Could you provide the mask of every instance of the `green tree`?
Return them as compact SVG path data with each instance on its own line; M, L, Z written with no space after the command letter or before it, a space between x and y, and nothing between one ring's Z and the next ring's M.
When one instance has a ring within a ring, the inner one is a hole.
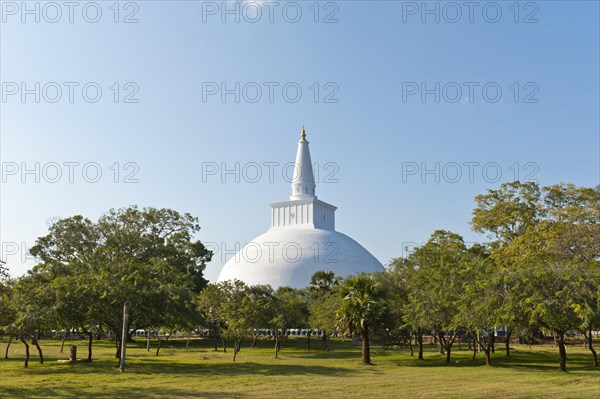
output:
M12 334L16 335L25 346L26 350L26 355L24 365L27 369L30 355L28 340L30 339L33 345L35 345L39 355L40 363L44 363L43 353L39 343L40 333L55 326L56 315L53 309L55 301L54 292L50 287L50 279L48 274L41 272L35 267L25 275L16 280L12 293L12 307L15 312L15 317L13 322L9 329Z
M384 311L385 302L379 285L371 275L362 274L354 276L348 276L340 286L339 291L339 295L342 300L341 305L337 313L340 329L352 333L358 333L361 338L361 359L363 364L367 365L371 365L370 346L370 332L376 328Z
M510 286L508 310L517 313L513 320L522 320L525 313L528 326L539 326L554 334L559 348L559 366L562 371L566 371L566 356L565 337L569 332L585 330L589 331L597 321L597 298L598 276L593 269L600 255L600 191L596 188L577 187L570 184L562 184L545 187L540 191L537 185L514 182L502 185L499 191L490 190L488 194L476 197L478 205L474 212L473 225L477 231L490 232L497 237L491 256L499 266L505 282ZM591 340L588 340L588 346L597 363Z
M412 342L413 336L418 347L418 359L423 360L423 334L428 326L419 319L410 317L406 312L407 307L409 304L409 295L414 288L412 286L415 282L413 277L416 272L415 264L412 259L406 258L393 258L385 272L378 275L380 282L387 293L388 311L387 323L390 335L397 340L408 345L412 356L414 355Z
M499 279L496 266L483 246L476 244L467 251L459 269L463 274L461 279L463 287L463 294L457 304L458 312L455 317L455 328L466 328L471 334L484 352L486 365L491 365L491 352L493 348L496 327L502 319L503 303L503 288L501 279Z
M506 254L506 251L514 240L525 234L528 228L536 225L544 217L544 210L541 203L542 199L542 193L538 184L534 182L524 182L515 181L503 184L497 189L492 189L475 197L476 206L473 211L471 224L474 231L486 234L491 238L490 247L491 251L490 256L497 266L496 274L499 274L498 278L502 280L503 299L500 311L502 322L506 329L505 343L507 356L510 356L510 339L515 330L522 334L539 328L531 324L532 320L527 314L520 299L522 292L513 290L511 283L514 265Z
M199 241L194 241L192 237L199 229L197 218L168 209L143 208L132 207L111 211L100 217L96 224L80 216L58 220L51 226L48 235L39 238L30 252L42 262L37 266L51 277L51 282L56 282L57 287L74 288L68 295L59 295L59 317L63 322L88 331L90 326L104 326L114 333L118 358L120 352L122 313L123 306L126 302L130 308L130 327L134 329L154 326L174 328L182 324L184 320L194 314L194 297L206 283L202 275L206 263L212 255Z
M0 261L0 334L9 336L9 340L6 347L4 357L8 359L9 348L13 339L18 334L15 330L15 323L17 315L13 300L14 280L10 279L8 268L4 266L4 262Z
M280 287L274 292L269 308L269 318L268 325L272 332L275 339L274 354L275 358L277 358L283 342L289 328L306 326L308 314L306 301L302 290L296 289L289 287Z
M467 253L467 249L461 236L453 232L438 230L432 234L427 243L415 249L409 257L415 265L415 271L411 275L410 291L405 309L405 320L412 320L411 324L417 328L428 328L440 344L440 352L446 354L446 362L450 363L451 349L457 337L456 317L459 312L458 308L462 294L464 273L461 269L464 265L464 258Z
M337 321L336 312L340 305L340 300L337 292L341 278L330 271L316 271L311 278L311 282L309 286L307 301L308 319L307 348L310 349L310 338L314 329L321 332L323 349L329 350L329 337L335 332Z
M266 327L272 318L272 303L274 299L273 291L270 286L266 285L247 286L244 282L237 280L211 284L200 293L198 302L200 310L218 331L222 338L233 341L233 359L234 363L240 350L242 340L250 335L252 331ZM225 344L223 340L223 348Z
M534 182L524 182L516 181L502 184L498 190L490 189L486 194L476 195L475 200L476 204L471 222L473 230L480 233L486 233L496 240L492 243L496 247L509 243L514 239L525 233L528 227L534 225L540 219L542 212L540 206L541 193L538 184Z
M206 326L211 329L211 333L214 337L214 350L218 351L217 338L221 339L223 350L223 352L227 352L223 331L227 326L227 319L225 314L222 309L222 305L226 302L226 292L223 284L210 284L198 294L198 309L204 319L208 325Z

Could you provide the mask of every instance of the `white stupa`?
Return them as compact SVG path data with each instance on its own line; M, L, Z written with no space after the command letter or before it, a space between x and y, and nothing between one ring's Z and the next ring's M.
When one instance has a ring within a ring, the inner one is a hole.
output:
M250 285L268 284L275 288L286 286L301 288L309 285L311 276L319 270L333 271L335 275L343 277L364 272L384 271L383 266L378 260L355 240L335 230L335 207L318 199L315 193L315 183L308 143L304 128L298 146L290 200L271 204L271 228L265 233L259 236L246 245L225 264L217 281L222 281L238 279Z

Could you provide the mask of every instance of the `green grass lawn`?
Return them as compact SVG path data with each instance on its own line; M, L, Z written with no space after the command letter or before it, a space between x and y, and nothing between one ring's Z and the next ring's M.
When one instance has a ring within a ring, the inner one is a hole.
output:
M407 350L372 348L372 356L375 366L360 365L360 349L347 342L333 341L330 353L317 349L305 350L305 340L289 339L280 354L280 359L274 359L271 341L260 342L257 348L251 350L245 342L236 363L232 363L232 353L213 352L210 341L193 340L187 352L182 341L171 341L158 356L146 351L144 340L128 344L127 372L119 373L112 343L103 340L94 344L94 361L90 363L58 363L58 359L68 359L68 345L61 355L58 341L41 341L46 364L39 364L36 349L32 345L29 369L23 369L24 347L19 341L10 347L8 360L0 359L0 398L208 398L332 398L600 398L600 370L592 368L590 351L578 346L568 347L568 373L558 372L558 350L551 346L535 347L517 346L509 358L500 349L493 357L494 367L484 367L482 354L473 361L469 350L453 351L452 365L445 365L443 356L436 353L434 347L428 347L423 362L410 356ZM86 342L78 341L79 357L87 357ZM6 341L0 347L3 358Z

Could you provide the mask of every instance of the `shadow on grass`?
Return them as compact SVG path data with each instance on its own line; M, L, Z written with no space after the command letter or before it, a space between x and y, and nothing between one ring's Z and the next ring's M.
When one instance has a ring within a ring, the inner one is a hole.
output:
M145 359L141 358L128 360L126 374L136 375L208 377L213 376L224 377L263 376L273 376L324 375L340 377L352 376L359 371L345 368L311 365L283 364L279 363L266 364L253 362L221 363L208 362L204 360L181 362L159 357ZM29 370L39 375L67 375L72 373L93 375L98 374L118 374L118 361L109 361L104 359L99 361L75 363L76 364L49 362Z
M557 348L554 352L552 348L547 348L546 350L540 351L529 351L526 349L513 349L510 356L506 356L505 351L498 351L491 355L492 368L496 368L509 369L517 371L558 371L559 356ZM452 352L450 364L445 362L445 356L433 351L424 353L424 360L418 360L416 356L400 359L396 364L407 367L455 367L459 368L464 367L485 367L485 361L483 353L478 353L475 359L472 359L472 352L463 350ZM600 372L600 369L593 367L591 354L587 356L581 353L569 354L567 351L567 367L568 371L596 371Z
M133 388L127 387L113 387L103 392L89 392L83 388L69 387L67 386L59 388L38 388L23 386L25 387L15 387L4 389L0 389L0 396L8 398L20 397L27 398L87 398L106 399L136 397L137 398L208 398L226 398L241 399L249 396L241 394L229 392L209 392L198 390L185 390L176 388L164 387L159 386L148 388L137 387Z

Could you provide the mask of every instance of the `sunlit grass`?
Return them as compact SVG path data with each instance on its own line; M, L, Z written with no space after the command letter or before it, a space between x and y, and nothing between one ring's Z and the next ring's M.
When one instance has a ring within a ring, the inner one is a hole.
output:
M348 342L334 341L330 353L317 349L305 350L305 340L289 339L277 360L273 356L272 341L263 341L253 350L245 342L235 364L231 354L212 351L212 341L194 340L186 352L184 341L171 341L156 358L154 351L146 352L144 340L128 344L127 372L119 373L113 342L103 341L95 343L93 363L59 363L57 359L68 359L68 344L78 344L79 357L87 357L86 342L68 342L63 354L59 353L60 342L54 341L41 341L46 364L39 364L36 349L31 347L30 369L23 369L24 347L19 341L11 345L8 360L0 359L0 398L55 398L59 397L96 398L134 397L139 398L248 398L255 397L284 398L297 397L310 398L407 397L482 398L600 398L600 370L593 368L589 351L579 346L568 347L568 374L558 372L558 350L551 346L534 347L516 346L509 358L499 349L493 356L494 367L485 367L482 355L471 361L472 353L464 347L462 351L453 350L451 366L444 363L445 358L429 346L422 362L410 356L407 350L372 348L374 366L361 366L359 349ZM2 357L7 343L3 342L0 348ZM313 347L319 347L319 341L313 341Z

